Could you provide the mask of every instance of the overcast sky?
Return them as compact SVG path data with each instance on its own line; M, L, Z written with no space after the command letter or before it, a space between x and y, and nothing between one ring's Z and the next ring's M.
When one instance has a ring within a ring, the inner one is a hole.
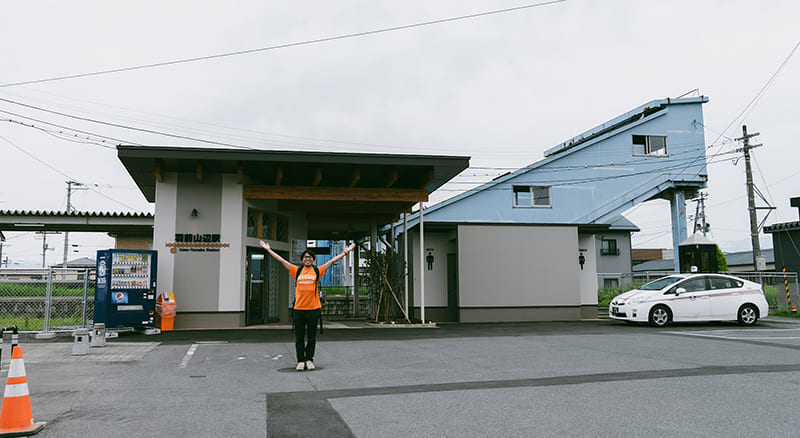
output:
M800 97L800 54L790 55L800 42L800 4L796 0L742 1L570 0L504 13L194 62L23 85L4 85L317 40L529 5L537 2L473 0L362 1L260 1L14 2L6 4L0 19L0 54L0 155L0 210L65 210L67 179L91 186L91 190L74 192L71 203L80 211L153 211L116 157L115 143L205 146L203 143L79 120L87 119L252 148L460 155L471 156L470 169L432 196L437 202L507 171L542 160L544 150L655 98L677 97L693 90L711 99L704 107L705 140L713 152L734 150L744 122L764 146L754 150L755 182L776 210L766 223L798 221L798 211L789 206L789 197L800 196L797 107ZM725 252L750 250L744 162L710 160L707 212L712 237ZM656 200L630 209L626 216L643 230L633 237L634 247L671 248L669 203ZM13 267L42 265L42 242L32 233L8 233L3 252ZM80 245L68 258L93 257L96 250L113 244L109 237L71 233L70 241ZM52 235L46 264L61 263L63 238ZM770 235L762 235L762 247L772 247ZM28 105L77 117L64 116L20 105Z

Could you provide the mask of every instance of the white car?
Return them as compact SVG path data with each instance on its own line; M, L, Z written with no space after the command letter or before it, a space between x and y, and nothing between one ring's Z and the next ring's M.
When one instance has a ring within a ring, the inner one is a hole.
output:
M768 315L768 304L760 284L735 277L721 274L695 273L669 275L646 284L638 288L619 295L613 299L609 306L609 318L634 322L648 322L654 326L664 326L670 322L735 320L744 325L753 325L762 317Z

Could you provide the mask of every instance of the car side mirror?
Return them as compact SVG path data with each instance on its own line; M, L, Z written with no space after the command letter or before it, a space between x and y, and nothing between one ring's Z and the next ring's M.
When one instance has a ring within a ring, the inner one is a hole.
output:
M681 294L686 293L686 289L684 288L677 288L675 292L676 296L680 295Z

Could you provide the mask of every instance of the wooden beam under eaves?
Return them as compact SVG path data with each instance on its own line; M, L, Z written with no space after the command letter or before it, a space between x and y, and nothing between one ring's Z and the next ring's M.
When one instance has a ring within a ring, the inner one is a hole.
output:
M162 183L163 181L163 165L161 160L156 158L154 166L154 172L157 182Z
M354 169L350 176L348 183L348 187L355 187L358 183L360 179L361 175L360 176L360 171L358 168Z
M410 202L375 202L353 201L321 201L309 202L305 200L278 200L277 203L278 210L283 211L327 212L336 211L359 214L364 213L395 214L400 214L404 212L411 213L411 208L414 204Z
M237 184L243 184L244 177L243 166L241 161L237 163Z
M196 166L196 178L198 183L202 184L203 182L204 175L203 174L203 165L202 161L197 161Z
M322 172L321 168L317 167L315 170L314 179L313 177L312 185L313 187L317 187L320 183L322 180Z
M274 185L276 186L280 186L282 182L283 178L283 168L279 166L276 170L276 173Z
M435 169L430 169L421 176L419 182L419 186L423 188L424 188L431 184L434 180L435 175L434 170Z
M244 185L243 195L244 199L276 199L299 200L324 200L347 201L366 201L381 202L385 201L404 202L428 202L428 196L427 189L398 189L376 188L342 187L317 187L313 188L305 186L277 186L255 185Z
M390 171L386 173L383 183L383 187L388 188L393 186L397 180L398 178L398 171L397 169L393 169Z
M386 214L358 214L336 213L332 213L308 213L306 216L309 221L318 222L350 222L367 223L386 224L398 221L400 219L399 215Z

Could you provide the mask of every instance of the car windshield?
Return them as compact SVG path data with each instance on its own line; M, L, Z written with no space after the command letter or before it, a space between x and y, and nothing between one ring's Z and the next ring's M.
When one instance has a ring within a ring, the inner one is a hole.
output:
M638 288L640 290L660 290L677 282L683 279L683 277L671 276L667 277L664 277L651 282L644 285Z

